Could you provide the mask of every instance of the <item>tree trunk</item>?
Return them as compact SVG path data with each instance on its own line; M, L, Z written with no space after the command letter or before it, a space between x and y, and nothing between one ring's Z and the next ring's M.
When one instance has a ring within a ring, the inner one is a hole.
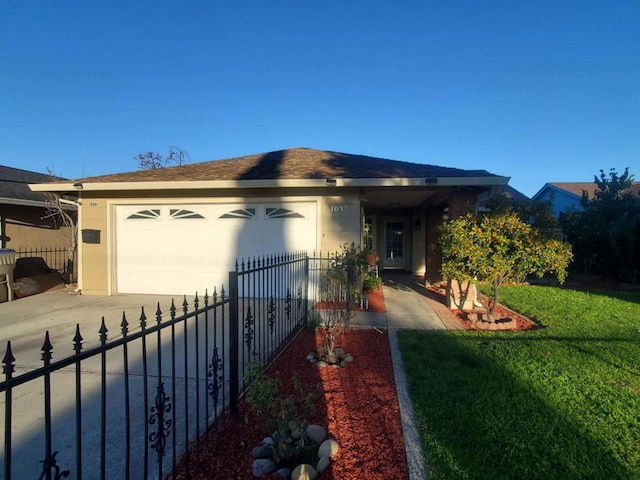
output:
M493 286L493 299L491 299L488 312L488 319L490 323L494 323L495 319L494 315L495 309L498 303L498 289L499 283L498 279L494 279Z

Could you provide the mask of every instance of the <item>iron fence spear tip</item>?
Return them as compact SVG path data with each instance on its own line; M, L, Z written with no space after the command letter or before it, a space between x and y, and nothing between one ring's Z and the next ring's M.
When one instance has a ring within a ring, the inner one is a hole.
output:
M12 366L12 365L15 361L16 360L12 353L11 342L12 341L7 341L7 347L5 355L2 361L2 362L5 366L3 373L8 373L6 366L7 367Z

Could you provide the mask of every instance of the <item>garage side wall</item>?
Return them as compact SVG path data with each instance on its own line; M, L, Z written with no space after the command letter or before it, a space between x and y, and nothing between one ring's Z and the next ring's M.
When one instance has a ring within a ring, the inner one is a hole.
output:
M105 198L94 198L92 199L82 199L81 203L79 227L80 236L79 241L79 286L85 294L91 294L104 295L108 294L109 278L109 252L108 203ZM94 238L87 238L87 232L97 232L90 235ZM83 230L85 238L83 241Z
M321 243L320 248L322 255L331 254L339 251L342 245L354 243L359 246L361 244L362 232L362 223L361 206L357 194L349 195L333 195L323 197L321 203Z

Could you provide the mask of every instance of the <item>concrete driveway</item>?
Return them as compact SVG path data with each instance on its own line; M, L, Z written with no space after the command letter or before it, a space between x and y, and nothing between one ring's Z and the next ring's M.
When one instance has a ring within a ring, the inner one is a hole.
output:
M158 302L165 317L168 319L172 298L175 302L180 316L184 298L158 295L122 295L112 296L74 295L72 289L58 289L0 304L0 354L4 355L7 340L11 340L12 350L16 360L16 374L20 373L18 369L36 368L42 365L40 350L43 344L45 332L49 331L51 342L54 347L54 360L74 354L72 338L74 337L77 323L84 339L84 349L99 345L99 331L103 316L109 332L107 337L111 339L121 335L120 325L125 312L130 332L139 330L139 322L143 306L148 324L154 323ZM193 296L186 299L192 309Z
M105 296L71 295L69 290L61 289L0 304L0 360L4 357L9 339L15 359L14 377L42 366L42 347L47 330L50 334L50 340L53 345L53 362L73 354L73 339L78 323L83 339L83 351L99 345L99 330L104 316L109 341L121 336L120 326L124 313L129 323L129 334L140 330L139 320L143 306L149 327L155 325L158 303L163 313L163 319L169 319L172 297L139 295ZM105 356L107 389L105 419L107 426L107 478L122 478L124 469L123 445L126 425L131 425L132 456L130 470L131 478L144 478L144 455L149 454L148 478L157 477L158 467L153 452L144 451L144 437L151 406L156 395L157 367L150 361L147 384L148 396L145 400L141 343L139 339L129 346L129 396L131 403L131 418L125 422L123 403L125 398L123 376L124 367L121 349L110 350ZM12 396L12 479L38 478L45 449L43 413L44 381L40 378L14 389ZM99 355L82 362L82 426L83 478L90 479L100 477L101 360ZM75 433L75 370L73 366L51 374L53 431L52 450L58 450L58 466L75 472ZM195 411L194 398L207 399L206 351L200 352L200 372L196 375L191 351L186 356L181 345L195 344L192 331L187 335L188 343L177 328L177 380L175 387L179 393L190 388L189 407L176 395L171 407L178 415L177 423L189 425L189 432L185 427L173 426L170 433L178 438L176 451L180 452L184 445L185 434L196 430L194 418L183 419L184 411ZM5 396L1 395L0 403L0 472L4 469ZM148 354L154 361L159 344L164 356L171 349L167 338L158 343L153 335L147 342ZM184 298L175 298L178 317L181 313ZM162 364L163 378L167 378L170 366ZM170 460L162 464L165 472L171 469ZM189 310L193 311L193 298L188 298ZM169 460L172 446L169 440L167 447ZM203 429L208 419L199 419Z

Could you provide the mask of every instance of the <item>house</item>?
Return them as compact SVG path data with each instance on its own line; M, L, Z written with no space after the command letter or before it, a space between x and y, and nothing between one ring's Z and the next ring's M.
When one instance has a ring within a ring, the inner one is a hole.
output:
M533 201L544 202L548 201L551 202L553 212L558 218L562 212L572 210L582 210L581 200L583 192L586 192L590 199L594 199L594 193L597 189L597 184L594 182L554 182L546 183L532 198ZM633 182L632 191L636 194L640 194L640 182Z
M70 232L53 217L47 215L47 198L43 193L31 191L29 184L52 181L51 175L0 165L0 248L6 248L15 250L41 248L66 248L69 244ZM76 207L69 204L69 210L74 212Z
M476 197L494 187L506 185L509 179L483 170L466 170L305 148L283 150L229 159L93 177L71 181L31 185L34 191L75 192L80 199L79 225L82 235L79 251L79 286L84 293L109 295L123 293L178 294L209 291L226 283L236 258L301 250L317 255L335 252L346 243L362 244L365 225L369 224L374 249L379 253L381 268L406 270L425 276L426 280L439 278L440 263L434 249L437 227L446 215L450 217L475 211Z
M519 202L527 201L531 200L527 196L510 185L499 185L491 188L489 191L479 194L477 198L477 209L479 212L488 211L487 205L490 198L499 196L512 201Z

